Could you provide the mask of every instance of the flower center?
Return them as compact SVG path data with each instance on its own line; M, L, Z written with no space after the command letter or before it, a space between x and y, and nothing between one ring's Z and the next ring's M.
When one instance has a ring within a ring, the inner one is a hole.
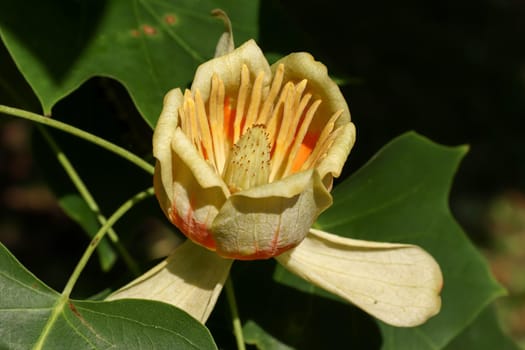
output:
M204 101L198 88L193 93L189 90L185 91L183 104L179 109L180 127L191 140L199 152L226 182L232 193L274 181L294 173L314 167L323 159L340 130L334 126L342 111L338 111L331 116L316 116L321 100L312 98L312 93L308 91L306 78L298 83L289 80L283 86L284 74L284 64L277 67L270 88L264 85L264 72L259 73L252 83L247 65L242 65L239 89L232 94L226 94L223 82L216 73L212 77L209 98ZM322 120L314 121L315 117Z
M270 153L271 149L268 140L268 136L264 125L254 125L246 130L237 143L233 146L223 177L225 182L232 193L252 187L268 183L270 172Z

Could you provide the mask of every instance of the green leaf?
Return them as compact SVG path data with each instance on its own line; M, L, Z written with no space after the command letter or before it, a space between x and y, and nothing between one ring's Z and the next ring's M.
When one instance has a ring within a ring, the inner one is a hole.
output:
M59 204L66 214L76 222L87 234L91 239L97 232L101 226L95 213L91 210L86 202L78 194L68 194L63 196L59 200ZM99 243L97 247L97 253L99 258L99 262L103 271L109 271L117 259L117 255L107 237L104 237Z
M20 73L4 45L0 41L0 103L29 110L38 110L39 103L31 88Z
M446 350L463 350L467 349L486 350L491 350L495 349L504 350L519 350L519 348L508 336L504 334L498 321L492 306L490 306L485 308L471 324L458 336L450 343L447 345Z
M281 342L267 332L255 322L250 320L243 326L243 333L246 343L251 345L255 345L258 350L289 350L293 349L293 348Z
M104 76L116 79L126 87L140 112L150 126L154 126L161 110L163 98L167 91L175 87L185 88L192 79L196 66L213 56L216 44L223 30L221 21L209 15L212 9L219 7L226 11L231 19L238 44L257 36L257 21L258 1L243 2L241 7L237 1L189 0L176 1L162 0L82 0L74 2L29 0L25 1L3 0L0 4L0 35L20 70L35 92L42 105L44 114L49 115L55 103L70 93L92 76Z
M104 349L108 348L127 349L216 349L216 345L205 327L186 313L169 305L157 302L131 299L112 302L102 302L62 300L61 295L44 284L22 266L4 246L0 244L0 325L0 349L30 349L40 340L43 349ZM57 317L48 323L54 312Z
M352 176L337 186L333 192L334 205L321 215L316 225L322 230L348 237L376 241L401 242L416 244L429 251L440 264L444 277L444 285L442 293L442 308L440 313L423 325L415 328L395 328L379 322L383 338L383 349L441 349L467 327L490 302L504 293L503 288L494 280L484 259L467 238L453 218L448 207L448 195L452 180L461 159L467 151L467 147L447 147L436 144L414 133L407 133L397 138L387 145L363 167ZM310 293L326 295L306 282L293 276L279 266L274 276L277 281Z

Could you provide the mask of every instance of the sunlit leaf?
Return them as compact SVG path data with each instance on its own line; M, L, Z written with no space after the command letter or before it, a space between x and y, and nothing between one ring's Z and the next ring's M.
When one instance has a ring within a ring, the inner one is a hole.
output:
M455 172L466 151L466 147L446 147L438 145L414 133L407 133L388 144L368 163L348 179L337 186L333 192L335 204L321 215L316 225L323 230L352 238L380 241L413 243L421 246L433 255L440 265L444 276L444 287L442 293L442 311L425 324L416 328L396 328L380 323L383 340L383 349L433 349L442 348L471 323L486 305L505 292L491 275L484 259L469 241L451 215L448 206L448 195ZM278 281L310 293L327 295L279 267L274 276Z
M209 14L213 8L221 8L229 14L234 28L237 44L257 36L257 21L258 1L243 2L241 7L237 1L189 0L178 1L160 0L84 0L73 2L26 0L28 1L4 0L0 4L0 35L20 70L38 96L45 114L50 114L55 103L70 93L91 76L106 76L119 80L130 93L137 107L150 126L154 126L161 109L163 97L168 90L175 87L186 87L191 80L196 66L213 56L216 43L223 30L223 23Z
M217 349L214 342L206 328L187 314L171 306L157 302L138 300L125 300L113 302L101 302L68 300L64 305L58 303L60 295L40 281L20 264L4 246L0 244L0 349L30 349L37 343L41 344L43 349L104 349L108 348L125 349Z

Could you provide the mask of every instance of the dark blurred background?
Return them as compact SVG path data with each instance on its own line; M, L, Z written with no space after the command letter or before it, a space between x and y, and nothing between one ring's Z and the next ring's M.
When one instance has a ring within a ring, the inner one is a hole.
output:
M506 330L525 345L525 274L519 269L525 262L525 151L524 128L521 121L525 115L525 2L508 0L420 1L281 1L271 0L262 3L260 11L259 43L265 52L278 56L294 51L308 51L325 64L340 86L349 103L353 120L358 130L357 142L346 166L344 176L351 174L391 139L406 131L414 130L441 144L453 146L468 144L470 149L459 170L450 196L451 210L467 233L489 259L496 277L509 289L510 296L499 302L499 311ZM77 225L65 216L56 200L56 193L47 186L51 173L41 146L36 154L34 145L43 145L42 139L30 123L1 116L0 121L0 240L29 268L54 288L60 289L88 241ZM54 115L107 138L146 158L150 157L151 132L138 114L122 86L108 79L97 78L91 80L53 109ZM148 220L132 227L129 240L152 249L132 252L145 260L163 255L172 242L153 213ZM15 87L31 98L22 103L6 92L6 85L0 90L0 102L39 111L28 87L23 85ZM110 274L96 282L85 279L84 284L88 291L95 291L106 281L113 279L126 268L118 265ZM100 125L89 118L81 124L80 118L68 120L65 116L94 114L108 116ZM56 133L63 144L83 148L79 142ZM0 50L1 64L14 66L3 46ZM131 187L150 186L149 178L139 177ZM98 265L91 263L87 274L100 275ZM97 152L86 146L84 157ZM77 105L87 106L85 111L74 110ZM54 182L68 182L66 178L58 180L53 176ZM155 201L145 204L155 208ZM116 161L110 155L106 162Z
M347 174L356 170L391 139L408 130L414 130L441 144L452 146L466 144L471 148L459 168L450 196L450 204L454 215L470 237L489 259L496 278L508 289L510 296L499 301L499 311L508 332L525 345L525 256L525 129L523 122L525 115L525 2L508 0L454 1L349 1L344 3L332 1L315 2L291 1L271 1L272 5L263 6L261 17L262 28L260 41L266 51L286 52L288 42L296 42L295 50L307 50L328 66L329 72L342 81L341 88L349 103L353 119L358 131L357 141L345 169ZM277 18L273 15L281 5L284 10L284 18ZM271 33L277 29L286 40L279 40Z

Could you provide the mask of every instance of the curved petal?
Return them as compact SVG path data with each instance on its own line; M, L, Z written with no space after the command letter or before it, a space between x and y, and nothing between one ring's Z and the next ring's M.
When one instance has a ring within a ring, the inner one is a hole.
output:
M308 84L307 91L312 94L313 100L319 99L322 101L316 114L316 118L312 122L312 128L315 130L322 130L332 116L338 111L342 111L342 113L335 123L334 129L342 128L325 158L318 166L319 173L324 182L331 186L330 179L325 179L326 175L330 174L335 177L339 176L343 166L355 141L355 127L351 122L351 118L349 109L344 97L336 83L329 76L325 65L317 61L308 53L300 52L290 54L284 57L272 65L272 69L274 72L281 63L285 65L284 81L300 81L304 79L308 79Z
M172 201L171 206L168 210L168 217L187 237L208 248L213 249L215 245L210 230L211 223L229 196L229 191L223 181L212 168L199 154L191 142L181 129L177 128L174 132L171 142L172 152Z
M223 81L225 88L225 92L227 96L237 96L238 89L241 79L241 68L244 63L247 66L250 73L250 77L253 82L260 71L265 73L263 84L265 87L269 86L271 77L271 71L268 63L263 53L254 40L249 40L230 53L222 56L217 57L202 64L197 69L192 86L192 93L198 88L204 100L208 100L210 92L210 84L213 74L217 73Z
M353 303L375 317L391 325L406 327L422 324L429 318L439 312L441 304L440 293L443 281L440 269L435 260L421 248L411 245L369 242L345 238L312 229L304 241L297 247L284 253L276 258L284 267L308 281Z
M113 300L129 298L136 298L160 301L170 304L183 310L201 322L205 323L214 307L228 274L233 260L224 259L213 253L187 240L176 249L167 259L124 287L109 296L106 300Z
M157 160L155 169L154 180L155 191L160 205L165 214L182 232L195 241L213 250L215 243L209 231L210 224L230 193L223 181L199 154L191 142L178 126L178 110L183 100L183 96L179 88L171 91L165 96L163 109L154 133L153 142L153 153Z
M180 89L173 89L165 95L163 109L157 123L153 136L153 154L157 161L155 168L154 182L156 195L162 208L166 215L173 200L172 196L173 192L172 183L173 185L172 172L172 160L171 139L178 124L178 109L184 99Z
M329 76L325 65L315 60L313 56L308 53L302 52L292 53L280 59L271 66L272 70L276 70L280 64L284 64L285 68L284 77L284 81L300 81L304 79L308 79L308 84L307 91L312 94L312 99L321 99L322 103L319 107L318 112L323 118L317 119L316 123L324 125L329 118L337 111L342 110L343 112L336 125L336 127L350 122L350 112L347 104L338 86Z
M328 188L331 188L331 181L326 180L327 175L331 175L333 177L337 177L339 176L351 150L356 140L356 132L355 125L350 122L340 127L338 134L325 156L318 165L317 168L318 172Z
M269 258L295 246L302 241L320 212L327 208L332 202L331 196L322 183L317 172L313 170L309 170L289 176L282 180L236 193L232 195L221 209L213 222L212 227L213 236L215 240L217 253L225 257L245 260Z

